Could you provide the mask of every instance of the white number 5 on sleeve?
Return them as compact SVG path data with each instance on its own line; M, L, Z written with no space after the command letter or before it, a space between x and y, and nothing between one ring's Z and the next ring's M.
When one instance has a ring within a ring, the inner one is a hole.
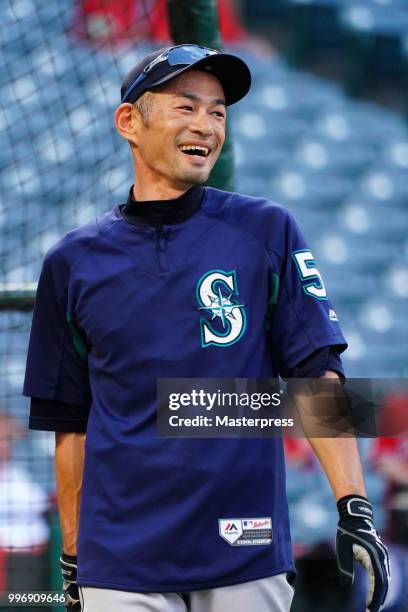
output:
M292 253L292 257L294 258L302 284L303 289L305 293L320 300L327 300L327 293L320 273L316 267L314 258L310 250L301 250ZM310 280L312 282L304 282Z

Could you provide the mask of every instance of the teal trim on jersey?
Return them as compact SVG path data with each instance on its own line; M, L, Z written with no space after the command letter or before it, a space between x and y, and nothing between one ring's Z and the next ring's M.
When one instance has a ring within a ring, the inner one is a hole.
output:
M76 328L72 321L71 315L67 311L66 316L68 325L72 333L72 338L74 347L78 354L82 360L86 361L89 351L88 347Z
M213 334L221 338L228 336L231 331L231 325L227 318L223 318L224 323L226 323L228 328L224 333L214 328L209 321L203 318L200 318L200 324L201 346L203 348L213 345L221 348L230 346L239 341L245 332L247 324L246 314L244 309L244 305L239 304L231 300L236 307L240 308L243 319L243 323L241 331L238 337L229 343L223 344L215 342L216 341L205 342L204 335L204 326L207 326ZM228 272L220 269L213 269L202 275L196 286L196 299L201 308L208 309L202 301L199 294L199 289L204 279L211 274L216 273L220 273L227 276L233 276L233 281L234 289L231 289L225 282L220 279L214 280L212 287L215 293L214 289L217 284L221 284L228 289L228 291L238 295L238 283L236 270L232 270Z
M328 299L327 292L322 278L319 271L319 275L315 275L310 278L316 278L318 281L318 283L315 281L305 284L302 281L302 287L304 292L309 296L321 301L327 301ZM301 281L305 280L304 279L302 272L295 255L299 253L308 253L312 254L310 249L301 249L292 252L292 258L294 259ZM326 293L326 297L320 297L315 295L307 289L312 286L318 289L323 289ZM314 258L306 262L306 268L316 267L316 262Z
M271 327L272 319L274 313L276 309L279 291L280 278L278 274L274 273L272 276L272 280L273 286L272 294L268 302L267 312L265 319L265 330L269 331Z

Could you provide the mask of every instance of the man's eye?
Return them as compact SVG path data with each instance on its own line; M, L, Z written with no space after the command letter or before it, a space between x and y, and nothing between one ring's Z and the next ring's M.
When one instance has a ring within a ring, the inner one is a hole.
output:
M224 118L224 114L223 113L218 111L214 111L213 115L214 113L217 117Z
M189 111L193 110L193 107L188 105L184 105L178 108L185 110L189 110Z

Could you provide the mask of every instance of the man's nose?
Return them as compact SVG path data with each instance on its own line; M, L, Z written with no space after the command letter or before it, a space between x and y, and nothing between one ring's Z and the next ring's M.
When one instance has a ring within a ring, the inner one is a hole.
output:
M191 131L201 133L202 135L209 136L214 132L213 127L210 115L204 110L196 113L190 124Z

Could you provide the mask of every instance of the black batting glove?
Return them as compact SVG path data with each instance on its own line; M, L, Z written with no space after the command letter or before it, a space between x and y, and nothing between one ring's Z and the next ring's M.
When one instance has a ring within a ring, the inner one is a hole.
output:
M81 612L81 606L78 587L76 583L77 575L77 557L68 555L66 553L62 552L60 559L60 564L63 581L63 589L66 594L66 610L70 612Z
M336 554L340 584L350 588L354 580L354 560L360 562L369 574L369 587L366 604L367 611L374 612L381 610L387 595L390 579L390 564L388 552L380 537L377 533L373 523L373 513L371 505L366 498L358 495L349 495L340 499L337 504L340 517L338 525L336 541Z

